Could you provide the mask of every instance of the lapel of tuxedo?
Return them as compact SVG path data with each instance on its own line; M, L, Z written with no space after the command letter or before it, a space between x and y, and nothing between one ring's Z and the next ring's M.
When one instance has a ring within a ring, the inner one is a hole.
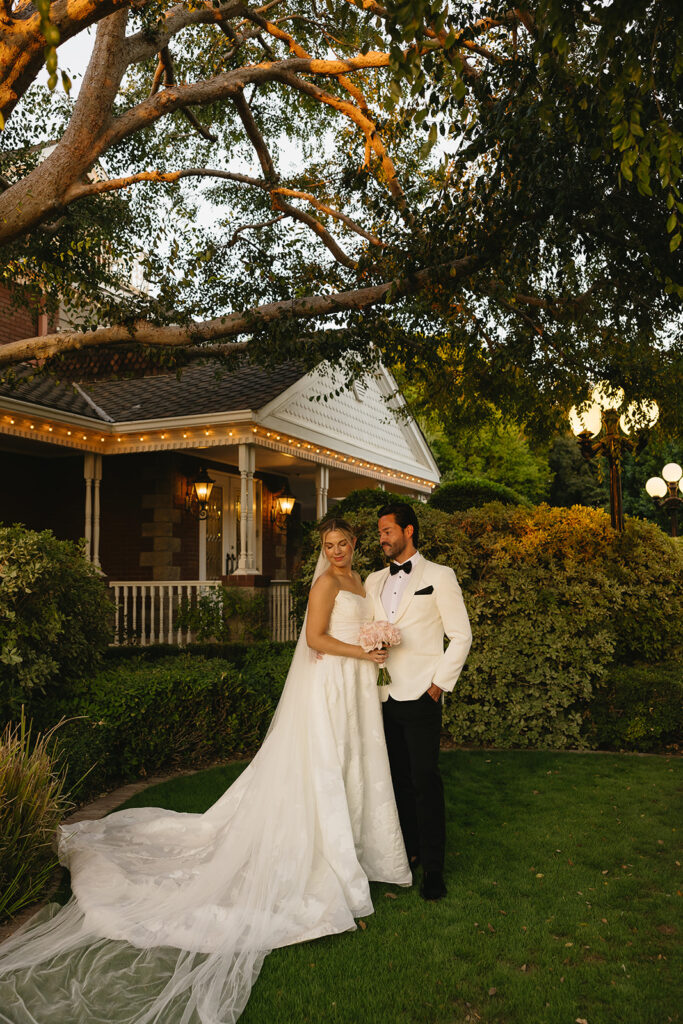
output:
M377 585L374 590L375 619L381 621L387 619L387 614L382 602L382 593L390 571L388 567L380 571Z
M397 623L406 610L417 589L419 588L426 564L425 559L421 557L413 566L406 585L404 589L396 616L394 622Z

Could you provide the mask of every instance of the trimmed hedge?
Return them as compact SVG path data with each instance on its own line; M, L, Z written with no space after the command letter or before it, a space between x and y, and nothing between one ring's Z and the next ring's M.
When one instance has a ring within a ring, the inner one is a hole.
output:
M658 665L638 664L632 666L620 665L610 669L604 687L588 709L584 725L584 731L592 745L602 749L649 752L667 749L678 750L683 742L683 675L680 661Z
M293 645L256 644L247 654L241 671L226 661L182 654L151 661L143 657L122 662L98 673L91 680L75 683L64 698L44 701L37 712L41 722L51 723L63 716L69 719L60 730L60 749L68 766L68 785L76 787L75 796L81 802L117 785L181 765L185 767L216 760L247 756L256 750L264 736L278 700L292 653Z
M481 506L496 501L504 504L529 506L529 501L513 489L494 481L463 474L440 485L433 491L428 500L429 505L444 512L451 513Z
M472 561L462 580L475 640L454 699L447 704L445 720L452 737L461 742L502 746L591 746L601 742L585 733L584 715L605 684L611 666L638 660L660 662L682 643L683 586L680 564L667 537L651 524L629 519L624 534L615 533L605 512L578 507L567 510L541 506L531 510L491 507L451 517L452 528L462 530L469 542Z
M217 658L227 661L236 668L241 668L250 647L243 643L192 643L180 648L176 644L158 643L147 646L138 646L134 645L109 647L104 654L103 660L104 666L132 660L156 661L181 654L206 658Z
M414 507L422 503L417 499L404 493L397 493L379 488L356 489L332 506L324 518L336 517L347 518L362 509L377 509L389 503L401 501Z

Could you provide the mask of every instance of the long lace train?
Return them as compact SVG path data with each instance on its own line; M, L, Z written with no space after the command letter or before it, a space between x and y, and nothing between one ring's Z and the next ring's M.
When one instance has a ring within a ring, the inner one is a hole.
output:
M224 795L203 815L183 814L151 808L120 811L98 822L84 822L61 831L60 858L71 870L73 896L64 908L52 908L33 919L0 948L0 1023L13 1024L234 1024L242 1011L267 953L273 948L355 928L355 918L372 913L368 879L408 885L411 879L397 818L383 736L374 667L369 662L329 656L313 662L300 641L272 727L256 757ZM361 623L370 617L368 600L344 590L338 596L329 627L331 634L354 643Z

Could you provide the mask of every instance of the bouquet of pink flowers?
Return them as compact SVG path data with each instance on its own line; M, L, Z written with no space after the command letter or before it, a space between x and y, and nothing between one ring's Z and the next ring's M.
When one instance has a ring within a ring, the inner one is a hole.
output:
M386 650L393 646L400 645L401 635L399 629L386 620L369 622L360 628L359 643L363 650L367 652L374 650ZM387 685L392 681L387 670L384 666L379 669L377 685Z

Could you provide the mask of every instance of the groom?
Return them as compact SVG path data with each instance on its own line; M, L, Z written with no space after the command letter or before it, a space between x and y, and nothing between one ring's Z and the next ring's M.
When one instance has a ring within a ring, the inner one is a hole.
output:
M472 640L468 617L455 573L449 567L428 561L419 554L419 525L412 506L398 502L383 506L379 512L379 540L385 556L392 560L389 566L368 576L365 589L373 598L375 619L395 623L401 634L401 644L391 650L387 664L392 683L381 688L385 734L395 795L407 853L412 867L421 863L424 872L420 893L425 900L438 900L447 894L443 878L445 847L445 811L443 785L438 765L443 691L452 691L465 662ZM444 653L444 635L451 641Z

